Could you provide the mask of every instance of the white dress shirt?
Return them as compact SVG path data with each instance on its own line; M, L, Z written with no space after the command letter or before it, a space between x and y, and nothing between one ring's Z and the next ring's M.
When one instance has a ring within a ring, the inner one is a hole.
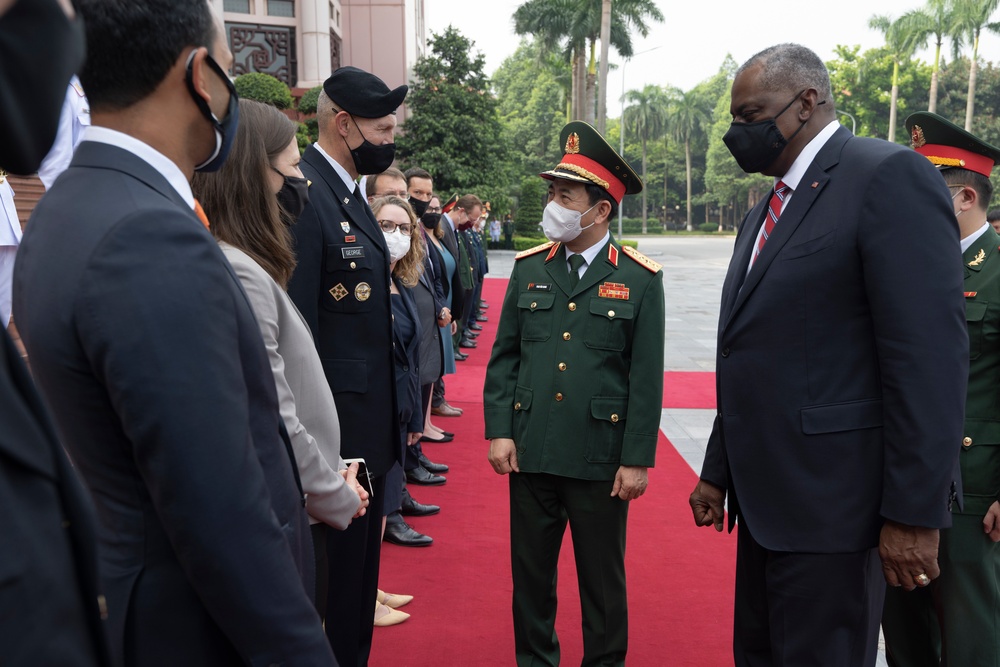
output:
M89 104L78 78L75 74L69 84L61 112L57 134L51 149L39 167L38 175L47 190L51 188L54 181L69 165L76 147L83 138L84 130L91 125Z
M964 254L975 242L979 238L985 233L990 226L989 222L985 222L982 227L981 227L967 237L962 239L961 240L961 252Z
M333 158L316 142L313 145L316 149L330 164L348 189L354 192L357 184L347 171ZM360 198L364 198L363 192Z
M585 261L578 271L578 277L582 277L586 271L596 258L600 251L608 241L610 237L610 233L606 232L604 236L598 242L579 253L571 252L567 246L566 253L566 257L567 273L573 268L568 261L570 256L577 254L582 255Z

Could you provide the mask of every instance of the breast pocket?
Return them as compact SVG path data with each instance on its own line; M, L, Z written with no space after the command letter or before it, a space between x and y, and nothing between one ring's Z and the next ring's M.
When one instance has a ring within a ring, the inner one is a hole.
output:
M634 316L634 305L626 301L596 297L592 297L590 302L589 315L584 334L584 341L587 347L594 349L617 351L623 351L631 335Z
M988 307L988 303L983 301L966 301L966 307L967 323L969 339L970 359L976 359L982 354L984 320Z
M797 259L810 256L828 248L835 242L835 230L831 230L825 234L793 246L786 246L780 255L783 260L788 260Z
M377 261L381 257L373 257L374 249L358 244L328 244L325 261L325 272L323 285L325 292L322 302L326 309L340 313L362 313L370 311L373 306L373 285L378 284L375 279Z
M525 341L545 341L549 339L553 323L553 315L552 311L555 299L552 293L525 292L519 295L517 304L519 311L521 326L521 339Z

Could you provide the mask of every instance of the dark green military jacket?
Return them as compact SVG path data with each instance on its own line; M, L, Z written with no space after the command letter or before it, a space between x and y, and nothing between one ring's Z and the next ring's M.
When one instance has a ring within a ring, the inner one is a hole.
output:
M1000 237L990 226L963 255L965 274L966 309L970 343L970 365L966 407L965 432L960 459L964 498L962 513L983 516L1000 492L1000 251Z
M486 438L511 438L516 442L519 470L590 480L613 480L620 465L653 467L662 405L664 328L664 301L661 267L630 248L623 249L611 238L571 291L565 251L561 244L549 243L519 254L506 293L484 387Z

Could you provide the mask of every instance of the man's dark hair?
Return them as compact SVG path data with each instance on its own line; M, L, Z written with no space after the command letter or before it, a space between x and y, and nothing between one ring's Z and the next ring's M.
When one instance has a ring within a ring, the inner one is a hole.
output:
M959 168L950 168L941 172L947 185L961 185L973 188L977 193L979 200L979 206L984 210L988 208L992 198L993 190L993 186L988 178L977 172Z
M819 99L832 106L833 102L828 71L822 60L810 49L797 44L785 43L767 48L754 55L737 69L737 76L751 67L762 65L762 71L757 81L761 89L768 91L783 91L792 89L813 88L817 90Z
M993 209L988 212L987 217L987 221L991 223L995 221L1000 220L1000 208L996 208L998 209Z
M607 200L611 206L611 210L608 217L609 223L612 218L617 216L618 204L608 192L596 184L585 184L585 187L589 203L592 207L597 204L602 200Z
M433 181L431 174L425 169L418 167L411 167L404 172L408 187L412 178L418 178L427 179Z
M216 32L212 13L206 0L78 0L79 8L86 29L87 55L80 79L92 111L113 111L127 108L149 96L162 81L186 48L205 46L211 48Z

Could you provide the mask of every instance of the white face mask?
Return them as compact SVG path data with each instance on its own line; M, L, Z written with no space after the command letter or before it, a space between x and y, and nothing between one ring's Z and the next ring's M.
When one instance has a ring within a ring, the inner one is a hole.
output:
M410 249L411 238L402 234L398 229L391 233L383 233L390 255L390 263L398 261L406 255Z
M564 207L551 200L545 208L543 212L542 228L545 235L550 241L559 242L570 242L577 238L585 228L580 225L582 217L596 206L596 204L583 213ZM586 227L591 227L594 223Z

